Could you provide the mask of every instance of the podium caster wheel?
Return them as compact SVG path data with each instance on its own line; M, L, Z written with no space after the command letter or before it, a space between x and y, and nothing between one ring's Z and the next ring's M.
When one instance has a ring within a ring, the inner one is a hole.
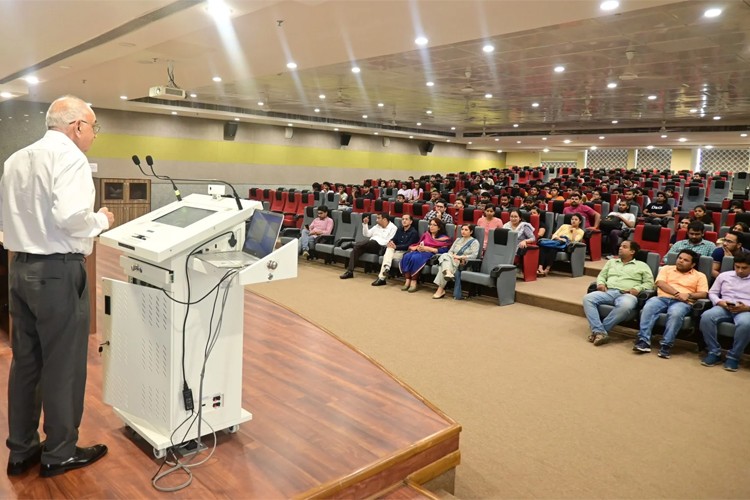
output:
M239 424L236 424L225 429L225 431L229 434L233 434L238 432L239 428Z
M158 459L162 459L166 457L167 451L166 449L158 449L154 448L153 451L153 455Z

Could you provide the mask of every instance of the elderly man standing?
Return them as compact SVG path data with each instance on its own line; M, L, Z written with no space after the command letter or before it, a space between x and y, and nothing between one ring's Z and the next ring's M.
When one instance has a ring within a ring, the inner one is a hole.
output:
M92 464L106 454L107 446L100 444L85 448L76 447L83 412L86 377L90 304L84 260L93 250L93 238L113 224L114 218L105 206L94 213L95 191L90 168L85 152L91 147L99 129L94 112L83 100L65 95L53 102L46 114L47 131L42 139L12 155L6 162L0 185L0 228L4 233L4 246L15 254L9 277L10 286L9 305L13 322L12 341L13 358L8 386L9 458L7 474L12 476L22 474L41 461L41 477L50 477ZM46 442L40 442L38 428L42 407L44 411Z
M624 240L619 247L619 258L607 261L604 267L597 277L597 290L586 295L583 300L583 306L591 331L587 340L597 346L608 343L610 330L625 319L637 306L637 295L642 291L653 288L654 284L652 272L648 265L635 259L635 255L641 247L634 241ZM602 321L597 306L606 304L616 306Z
M662 266L656 279L657 295L646 301L641 314L638 337L633 350L639 353L646 353L651 351L651 338L652 330L660 314L667 312L667 321L658 356L665 359L670 358L670 351L684 319L692 310L692 306L696 300L706 298L708 290L708 282L705 274L695 269L699 260L699 255L690 250L682 250L678 255L674 266Z

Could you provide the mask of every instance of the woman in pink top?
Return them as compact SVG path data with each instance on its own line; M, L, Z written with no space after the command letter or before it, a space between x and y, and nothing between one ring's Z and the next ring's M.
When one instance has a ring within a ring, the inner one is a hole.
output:
M484 228L484 234L482 251L482 255L486 249L488 241L489 233L491 229L503 228L503 223L501 219L495 216L495 207L491 204L486 204L484 211L484 216L477 221L477 226Z

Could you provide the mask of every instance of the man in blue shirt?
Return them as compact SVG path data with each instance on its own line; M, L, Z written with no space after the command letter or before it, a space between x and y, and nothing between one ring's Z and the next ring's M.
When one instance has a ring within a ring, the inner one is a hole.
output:
M723 239L722 246L716 248L712 254L712 258L713 262L712 267L712 277L714 278L718 277L721 267L723 258L727 255L735 257L744 253L748 253L748 250L743 247L741 242L742 234L736 231L729 231Z

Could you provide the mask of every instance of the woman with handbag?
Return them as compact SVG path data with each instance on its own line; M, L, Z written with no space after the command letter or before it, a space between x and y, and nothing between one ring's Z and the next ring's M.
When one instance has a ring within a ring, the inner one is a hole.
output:
M445 287L448 280L455 280L454 298L458 299L462 298L460 282L460 272L465 266L468 260L478 258L480 245L477 239L473 238L473 226L470 224L463 224L460 229L461 237L456 239L448 252L438 256L439 269L434 283L439 286L432 298L441 299L446 295Z
M555 259L557 252L564 251L569 243L574 242L580 242L584 236L584 231L581 227L582 223L582 216L579 214L572 214L570 218L570 224L564 224L559 227L557 231L553 234L551 239L540 239L538 243L540 248L539 265L536 275L542 277L547 276Z
M429 221L427 232L423 234L418 243L409 247L409 251L405 254L399 264L399 268L405 279L405 283L401 290L412 293L417 291L418 283L421 272L425 265L434 255L447 252L453 240L447 235L445 225L439 218L436 217Z

